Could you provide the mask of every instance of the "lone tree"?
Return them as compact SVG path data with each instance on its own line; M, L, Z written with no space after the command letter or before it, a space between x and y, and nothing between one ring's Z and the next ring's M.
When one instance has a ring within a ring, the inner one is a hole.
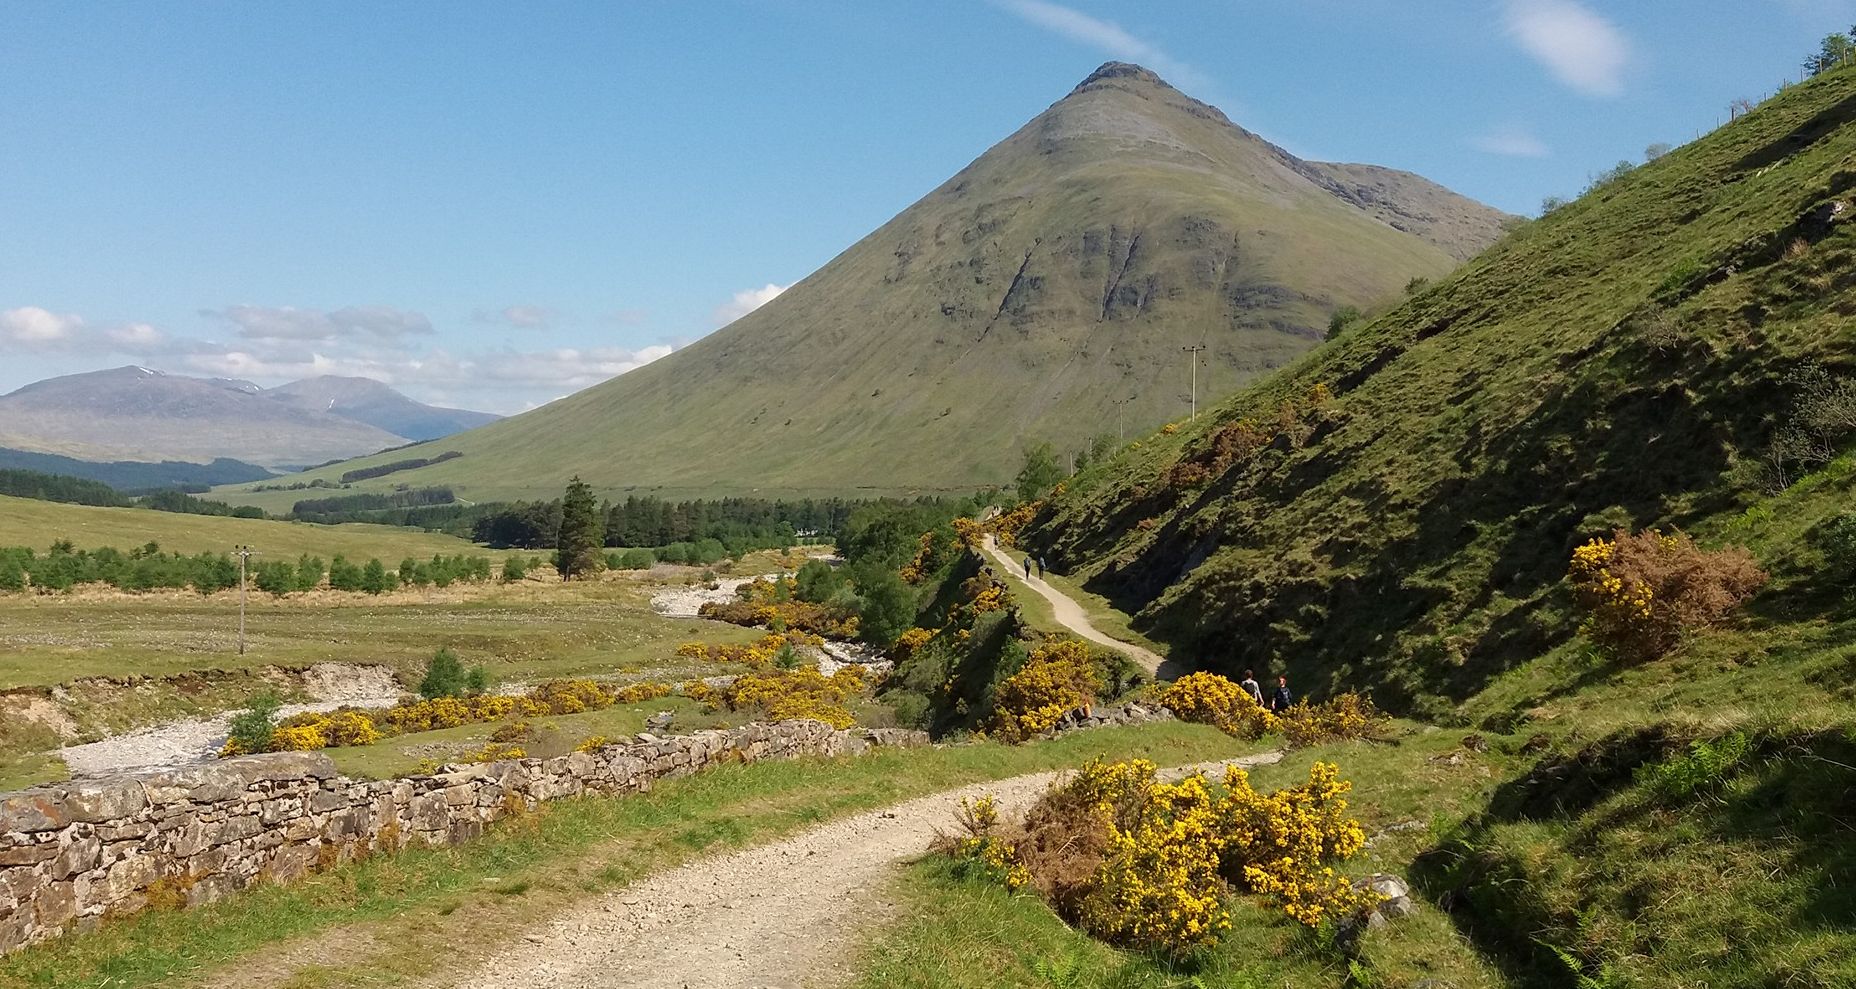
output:
M1052 445L1047 442L1041 442L1025 450L1023 465L1015 479L1017 492L1021 501L1029 502L1036 500L1056 486L1065 476Z
M592 576L604 568L603 544L605 524L591 488L576 475L569 482L561 502L561 523L557 534L555 564L563 580Z

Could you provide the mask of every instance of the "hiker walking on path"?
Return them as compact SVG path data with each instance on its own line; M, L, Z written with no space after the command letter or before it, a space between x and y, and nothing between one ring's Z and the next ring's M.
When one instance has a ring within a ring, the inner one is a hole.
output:
M1286 676L1279 676L1277 685L1272 694L1270 701L1270 710L1275 713L1286 712L1293 704L1293 696L1287 684Z
M1028 554L1023 561L1025 578L1027 580L1031 579L1033 564L1033 558Z
M1255 678L1253 670L1246 669L1243 679L1240 681L1240 685L1260 708L1266 705L1258 682Z
M1043 579L1048 568L1044 557L1040 555L1037 559L1038 578Z

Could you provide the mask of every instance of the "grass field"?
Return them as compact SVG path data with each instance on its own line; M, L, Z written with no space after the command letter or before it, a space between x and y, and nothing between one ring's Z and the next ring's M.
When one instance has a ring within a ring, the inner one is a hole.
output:
M566 675L632 673L640 679L661 678L689 668L673 651L678 643L696 638L721 642L744 642L765 633L715 621L665 618L650 612L649 596L663 585L619 577L592 583L525 582L513 585L457 585L444 589L411 590L379 596L322 591L276 599L254 592L247 605L247 653L241 657L236 650L237 592L224 592L206 598L186 591L143 594L0 595L0 686L49 685L89 676L165 676L200 669L234 669L268 665L299 667L321 662L382 663L411 674L440 647L449 646L469 664L484 663L498 681L527 680Z
M272 558L294 558L306 552L327 559L338 553L360 561L376 557L391 566L407 556L427 558L433 555L480 554L498 557L505 555L454 537L402 527L354 523L329 526L267 520L181 514L143 509L82 506L0 496L0 546L30 546L42 552L57 540L68 539L82 550L110 546L126 551L153 541L171 553L228 552L236 545L248 545Z
M977 781L1076 765L1098 755L1141 755L1169 765L1242 755L1242 746L1208 727L1170 723L1080 732L1047 743L1010 747L993 743L882 752L867 757L730 766L662 784L647 794L564 801L459 848L403 851L341 866L292 887L263 887L200 910L145 913L0 959L0 988L125 989L221 984L312 989L406 984L458 972L575 900L615 888L703 853L744 847L839 816Z

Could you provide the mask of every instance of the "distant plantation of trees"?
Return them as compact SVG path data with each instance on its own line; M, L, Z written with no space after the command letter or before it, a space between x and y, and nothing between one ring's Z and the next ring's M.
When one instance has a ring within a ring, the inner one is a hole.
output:
M411 458L368 467L354 469L340 474L340 481L344 483L380 477L403 471L416 469L458 458L464 455L459 451L446 451L432 458Z
M264 518L264 512L256 507L231 505L195 498L178 490L164 489L136 498L132 498L98 481L26 470L0 469L0 494L52 502L104 507L135 507L186 514L248 518Z
M26 470L0 469L0 495L5 495L54 502L109 507L125 507L130 504L130 500L108 485L96 481Z
M343 515L399 508L452 504L457 500L453 491L446 487L427 487L387 493L361 493L299 500L292 507L291 514L303 521L322 521L316 516Z
M205 595L238 587L238 562L227 553L176 554L163 552L155 542L125 552L112 547L82 550L62 539L43 554L29 547L0 547L0 592L31 590L59 593L84 584L102 584L126 591L191 588ZM356 563L339 554L326 563L322 558L304 554L296 560L255 560L248 574L248 587L279 597L327 586L332 590L377 594L403 587L445 587L454 584L489 581L494 569L490 558L475 555L433 556L430 560L404 559L396 570L389 570L378 558Z

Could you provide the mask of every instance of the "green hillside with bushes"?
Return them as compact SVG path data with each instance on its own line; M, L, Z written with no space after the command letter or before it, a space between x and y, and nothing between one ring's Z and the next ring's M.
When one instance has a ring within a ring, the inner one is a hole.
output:
M1856 126L1856 71L1838 67L1795 86L1691 145L1601 180L1439 282L1197 419L1167 428L1073 478L1044 508L1024 540L1060 570L1135 615L1134 628L1171 646L1171 658L1218 671L1284 672L1309 697L1360 689L1394 712L1435 723L1464 741L1448 765L1489 766L1487 800L1458 821L1438 819L1411 872L1420 888L1512 985L1532 986L1758 986L1856 985L1856 866L1846 848L1856 786L1856 697Z

